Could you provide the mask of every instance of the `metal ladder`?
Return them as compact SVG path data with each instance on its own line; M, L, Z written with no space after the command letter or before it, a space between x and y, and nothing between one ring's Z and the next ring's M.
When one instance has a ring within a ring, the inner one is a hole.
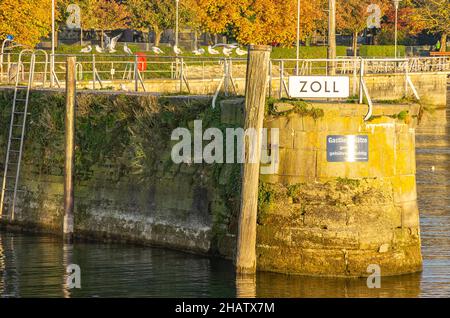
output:
M10 125L9 130L9 134L4 170L0 201L0 218L4 217L5 206L9 205L8 216L10 220L14 220L16 200L17 199L18 187L23 147L28 109L30 90L33 84L34 71L35 67L36 55L32 50L31 55L29 74L27 86L20 86L19 76L16 77ZM19 54L19 65L21 62L24 51Z

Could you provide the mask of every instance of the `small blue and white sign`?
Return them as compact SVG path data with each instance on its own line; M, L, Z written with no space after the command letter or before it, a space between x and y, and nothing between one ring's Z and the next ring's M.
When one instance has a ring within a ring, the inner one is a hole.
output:
M327 162L367 162L369 158L369 140L368 135L328 135L327 138Z
M7 35L6 38L8 41L12 41L14 38L14 36L12 35Z

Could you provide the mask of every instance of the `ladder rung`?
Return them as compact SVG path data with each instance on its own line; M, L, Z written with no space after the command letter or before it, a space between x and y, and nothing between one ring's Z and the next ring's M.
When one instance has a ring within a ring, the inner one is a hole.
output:
M10 150L10 152L19 153L21 152L18 150Z
M13 127L23 127L23 125L15 124L13 124Z
M4 187L4 191L13 192L14 190L15 189L5 188ZM25 192L25 190L15 190L18 192Z
M22 140L22 138L11 137L12 140Z
M16 112L15 110L14 114L17 114L22 115L26 113L24 112ZM28 112L25 114L29 115L32 114Z

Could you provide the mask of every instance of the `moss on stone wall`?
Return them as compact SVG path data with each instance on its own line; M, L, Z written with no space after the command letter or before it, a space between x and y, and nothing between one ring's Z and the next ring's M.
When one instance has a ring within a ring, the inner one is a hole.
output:
M322 109L314 107L309 103L305 101L297 99L284 98L278 99L272 98L268 98L266 102L266 115L277 116L284 116L295 113L301 116L309 116L315 119L320 118L324 116L324 112ZM288 104L294 106L290 109L285 111L277 111L275 104L280 103Z
M123 209L134 210L137 203L140 215L151 215L155 203L151 197L155 191L162 194L160 209L167 212L168 219L182 212L170 212L174 209L188 213L174 221L184 224L198 222L197 226L210 225L214 250L220 243L221 239L236 228L235 216L238 212L240 187L240 164L174 164L171 158L171 134L174 129L180 127L188 128L193 135L192 122L200 118L204 129L215 127L223 129L231 126L221 123L220 108L211 109L209 101L166 97L128 95L92 94L82 92L77 95L75 164L76 178L76 196L75 223L81 227L87 227L89 222L93 222L92 212L96 207L109 206L113 209L123 205ZM30 100L28 121L25 140L21 186L28 190L23 197L23 204L34 207L25 210L23 217L37 221L50 214L54 216L51 221L54 227L60 226L62 188L49 189L51 184L62 184L64 164L64 128L65 96L59 93L32 92ZM5 127L0 130L0 169L3 169L13 92L2 90L0 94L0 127ZM157 189L170 189L187 182L190 186L182 190L190 194L180 193L178 203L176 191L170 198ZM124 189L116 193L117 203L113 203L104 192L107 187L111 193L117 189ZM127 190L148 193L141 198L131 199ZM49 198L55 198L55 203L48 207L55 211L46 213L42 211L49 202ZM60 179L48 181L50 175Z

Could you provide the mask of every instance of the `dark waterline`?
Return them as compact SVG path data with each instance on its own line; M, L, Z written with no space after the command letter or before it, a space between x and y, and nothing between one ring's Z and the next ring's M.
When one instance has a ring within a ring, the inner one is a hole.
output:
M243 279L236 280L231 262L218 259L213 259L156 248L94 243L76 243L73 247L65 245L58 239L46 236L0 233L0 297L7 297L224 297L247 296L270 297L450 297L450 111L448 107L425 116L421 126L417 129L416 147L418 197L421 219L422 250L424 261L424 269L422 273L382 278L381 289L367 289L366 279L343 279L290 276L268 273L258 273L256 281ZM68 290L65 286L65 268L69 264L78 264L81 269L81 289Z

